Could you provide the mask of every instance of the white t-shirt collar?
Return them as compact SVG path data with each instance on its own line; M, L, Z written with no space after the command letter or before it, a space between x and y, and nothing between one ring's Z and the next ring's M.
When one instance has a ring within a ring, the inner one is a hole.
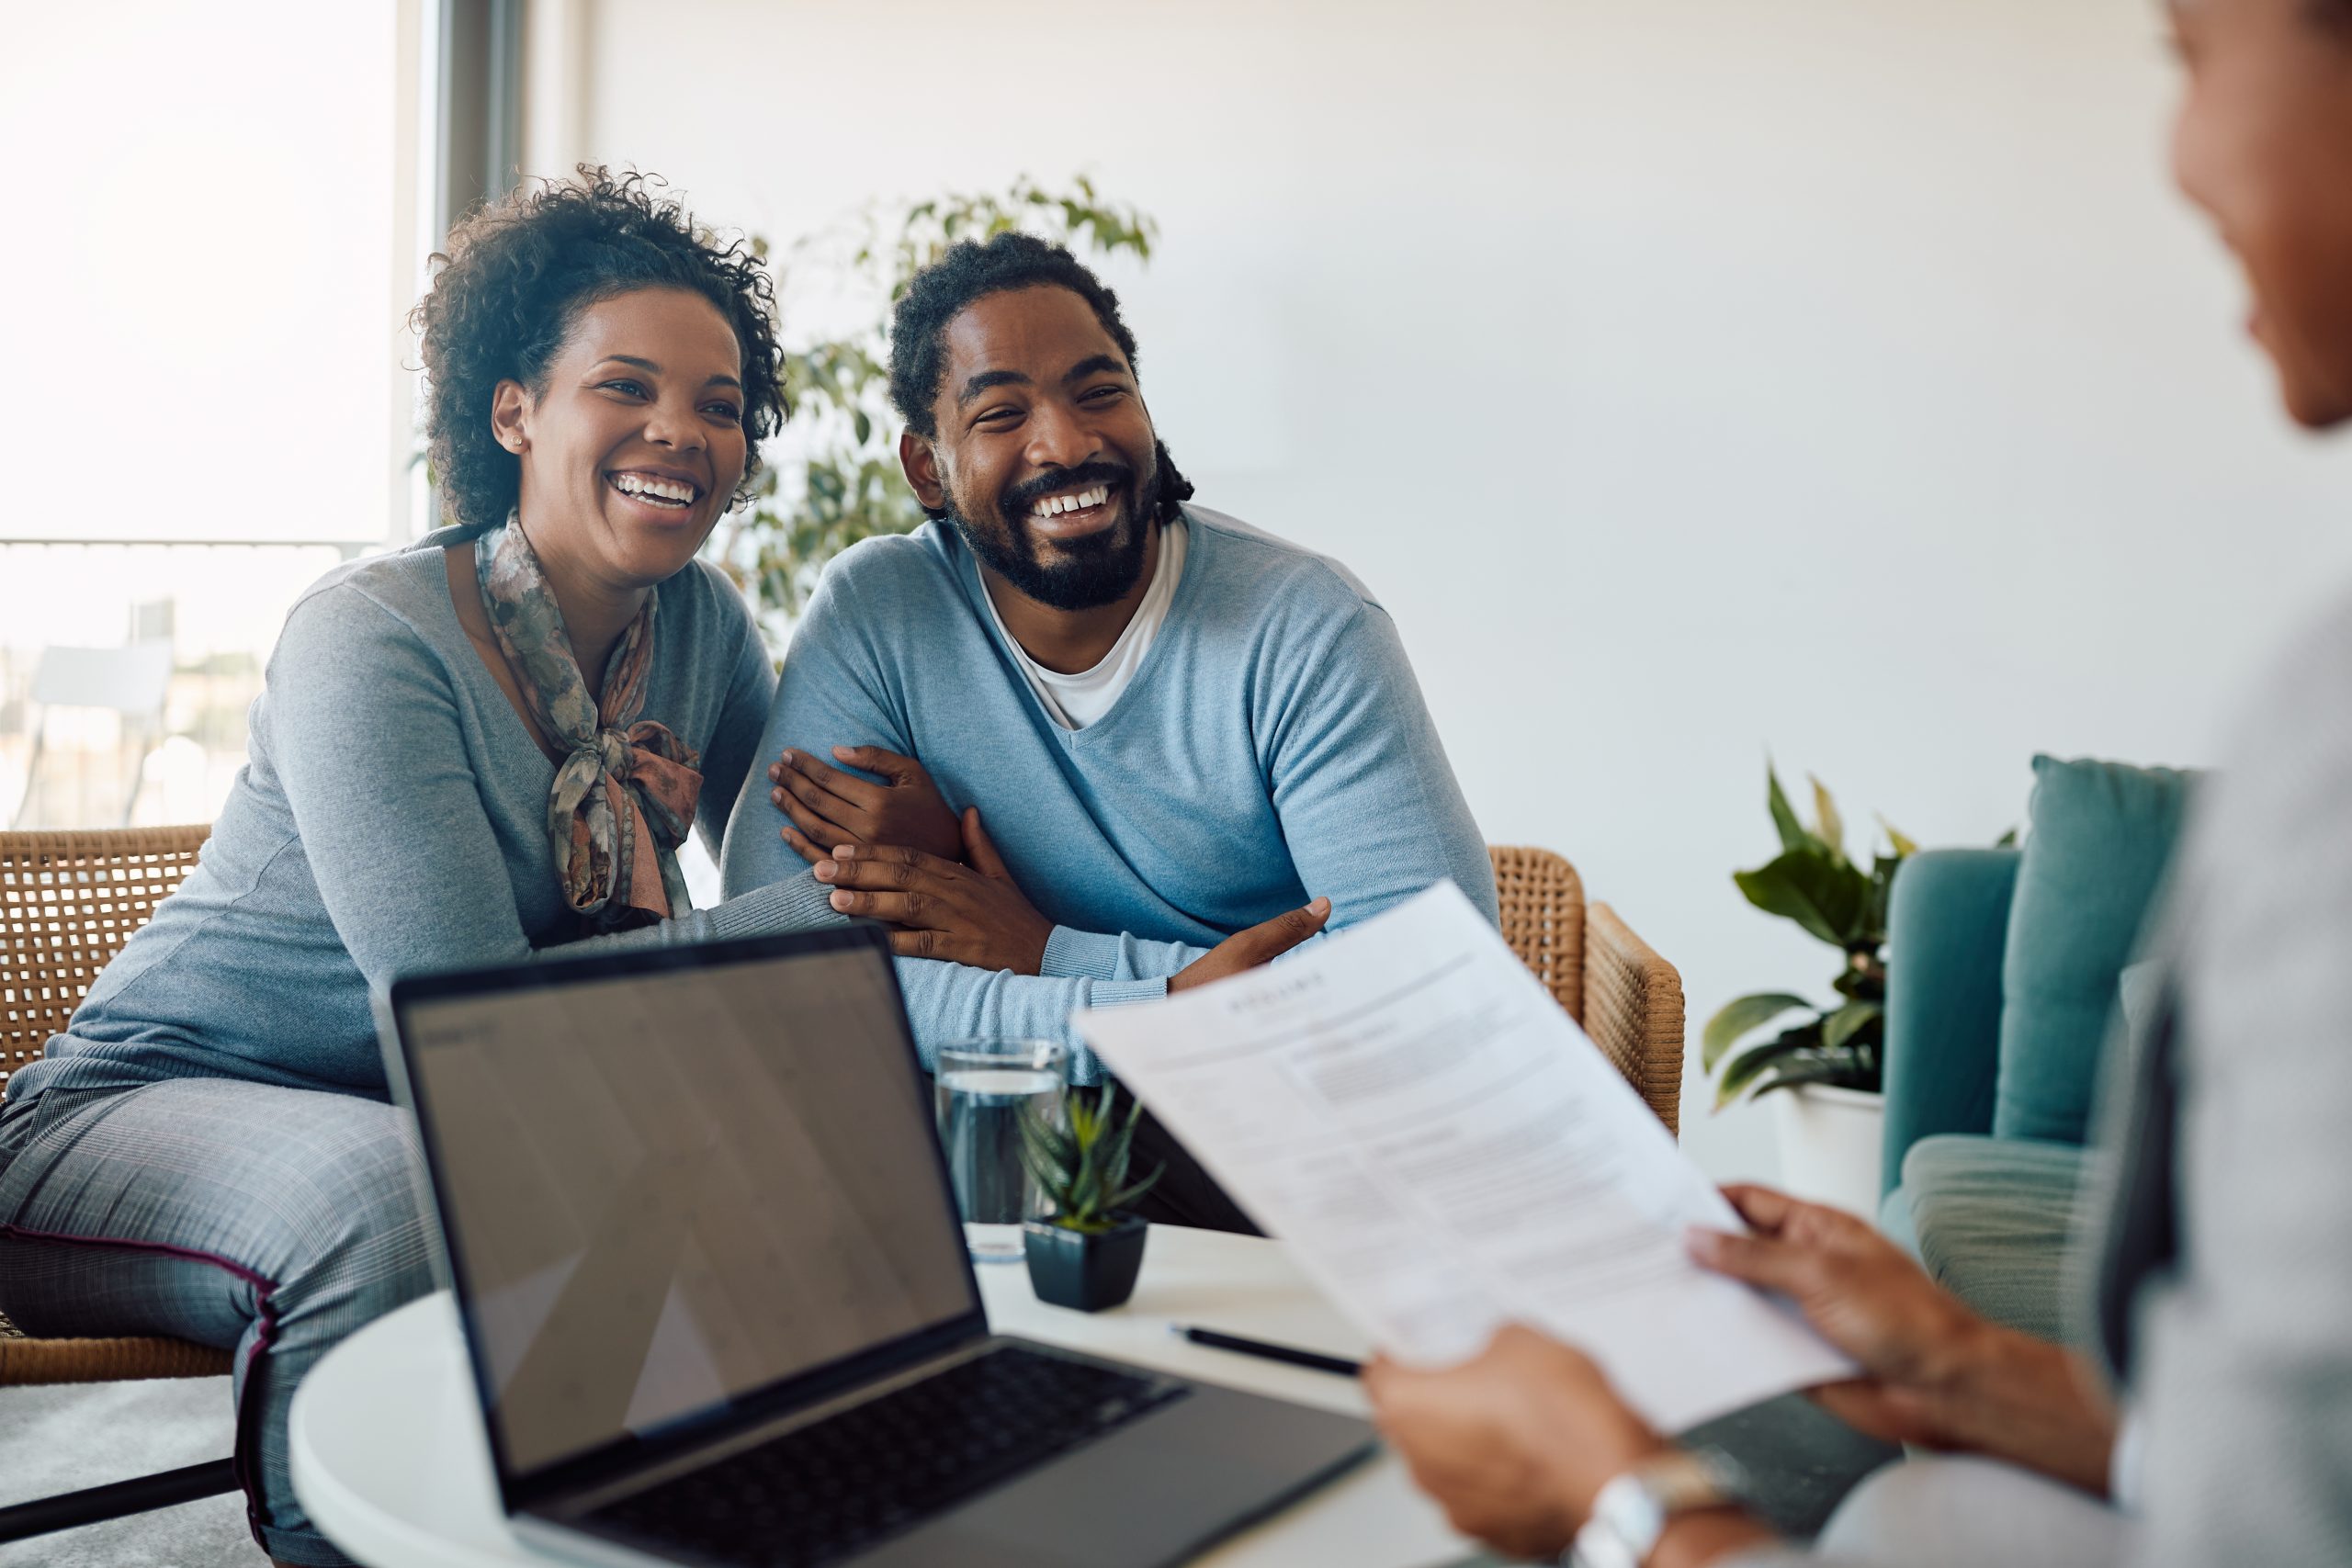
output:
M1096 722L1114 705L1133 679L1164 624L1180 580L1188 547L1188 526L1180 519L1162 524L1157 563L1151 582L1126 626L1102 659L1087 671L1072 673L1055 672L1035 661L1006 628L983 576L980 589L997 629L1050 716L1066 728L1079 731Z

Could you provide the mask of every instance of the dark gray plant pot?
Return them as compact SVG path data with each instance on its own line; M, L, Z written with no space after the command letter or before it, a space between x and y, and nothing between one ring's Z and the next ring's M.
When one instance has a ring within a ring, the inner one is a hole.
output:
M1042 1221L1029 1221L1023 1224L1025 1261L1036 1297L1046 1303L1093 1313L1122 1304L1131 1297L1140 1269L1148 1228L1146 1221L1128 1215L1107 1232L1091 1235Z

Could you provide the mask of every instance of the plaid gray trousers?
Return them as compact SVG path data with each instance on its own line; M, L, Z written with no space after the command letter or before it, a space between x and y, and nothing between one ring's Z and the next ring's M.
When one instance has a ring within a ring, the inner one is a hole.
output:
M236 1458L256 1540L273 1558L326 1568L349 1562L310 1522L291 1487L286 1421L297 1384L325 1351L372 1319L432 1289L427 1236L412 1188L413 1134L401 1111L359 1097L216 1078L179 1078L120 1089L50 1089L0 1122L0 1309L28 1332L42 1336L166 1336L235 1349Z

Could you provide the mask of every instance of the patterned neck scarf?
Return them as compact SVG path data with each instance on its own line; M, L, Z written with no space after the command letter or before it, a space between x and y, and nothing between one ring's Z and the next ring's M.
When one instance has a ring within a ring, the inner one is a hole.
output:
M532 718L561 752L548 802L548 835L566 900L592 933L652 923L693 908L674 853L691 826L700 788L699 755L658 722L634 720L643 703L652 658L658 590L649 591L644 605L607 659L602 705L593 703L541 564L512 513L506 521L475 541L476 573L483 604L500 649Z

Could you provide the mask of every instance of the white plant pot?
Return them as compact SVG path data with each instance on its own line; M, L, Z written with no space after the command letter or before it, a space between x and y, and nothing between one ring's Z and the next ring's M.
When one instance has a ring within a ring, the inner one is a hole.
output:
M1781 1187L1800 1198L1845 1209L1866 1219L1874 1219L1879 1205L1884 1114L1883 1096L1877 1093L1827 1086L1809 1085L1771 1094L1781 1156Z

